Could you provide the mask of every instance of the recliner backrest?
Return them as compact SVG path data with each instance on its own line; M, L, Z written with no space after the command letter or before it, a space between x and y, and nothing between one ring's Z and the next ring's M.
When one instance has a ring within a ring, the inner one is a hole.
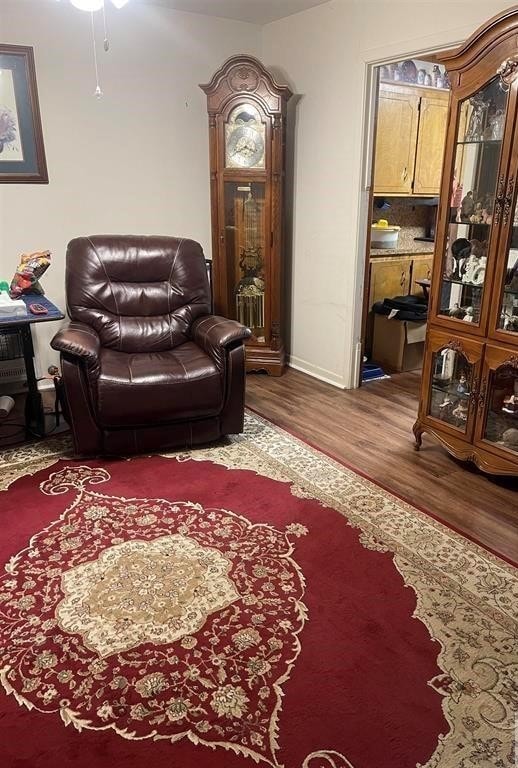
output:
M66 259L66 286L68 311L72 320L82 322L96 329L103 346L126 352L161 351L173 348L189 340L189 328L197 317L210 313L210 292L203 251L200 245L192 240L169 237L104 235L76 238L68 244Z

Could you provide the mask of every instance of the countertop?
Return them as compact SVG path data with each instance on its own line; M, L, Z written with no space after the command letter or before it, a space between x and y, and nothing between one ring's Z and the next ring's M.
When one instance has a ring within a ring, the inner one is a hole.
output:
M376 248L371 248L370 253L371 257L400 255L419 254L434 254L434 243L419 241L415 241L409 246L404 247L401 245L397 248L392 249Z

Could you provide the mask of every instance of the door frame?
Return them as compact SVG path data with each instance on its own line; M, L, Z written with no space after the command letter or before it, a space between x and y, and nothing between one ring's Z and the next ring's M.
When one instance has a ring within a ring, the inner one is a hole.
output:
M452 41L429 45L413 50L380 55L364 62L365 70L362 158L357 224L357 241L353 317L354 326L351 353L351 375L350 388L357 388L361 386L362 366L368 315L370 237L370 224L374 193L373 189L375 144L377 121L377 109L379 82L379 70L381 66L399 62L405 59L422 59L432 62L437 55L458 47L473 31L467 29L465 35ZM391 45L392 50L398 46Z

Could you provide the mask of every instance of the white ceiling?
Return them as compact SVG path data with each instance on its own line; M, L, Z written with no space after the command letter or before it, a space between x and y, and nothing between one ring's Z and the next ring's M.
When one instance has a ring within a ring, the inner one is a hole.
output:
M136 0L179 10L239 20L259 24L266 24L270 22L322 4L330 0Z
M161 6L182 11L190 12L231 19L263 25L325 3L330 0L130 0L131 3L142 3ZM0 6L12 2L56 2L56 0L0 0ZM62 3L68 0L61 0Z

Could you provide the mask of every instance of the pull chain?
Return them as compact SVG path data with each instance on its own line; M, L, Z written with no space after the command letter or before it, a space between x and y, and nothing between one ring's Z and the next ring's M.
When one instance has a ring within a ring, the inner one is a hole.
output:
M103 23L104 37L103 44L105 52L108 52L109 48L109 41L107 21L106 14L106 5L103 1L102 11L103 15Z
M94 12L91 12L91 25L92 35L93 53L95 74L96 82L96 86L94 94L98 99L102 98L103 92L100 86L99 79L99 75L96 44L95 33Z

